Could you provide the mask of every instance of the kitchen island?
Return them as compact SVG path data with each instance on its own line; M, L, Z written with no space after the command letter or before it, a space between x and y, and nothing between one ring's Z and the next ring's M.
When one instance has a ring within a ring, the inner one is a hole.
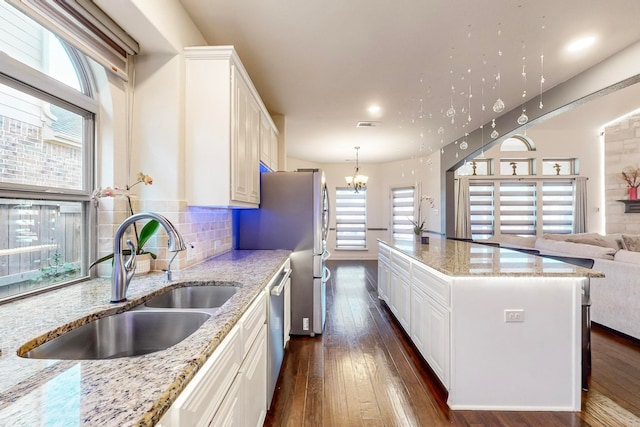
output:
M154 426L209 358L289 256L289 250L268 251L231 251L184 270L174 272L173 283L165 283L162 272L134 277L128 291L128 302L110 304L111 279L97 279L5 304L0 307L0 426L70 425L77 426ZM164 288L188 281L212 281L236 282L242 287L195 332L179 343L165 350L141 356L102 360L43 360L22 358L16 355L19 348L35 338L56 330L62 332L98 313L104 314L122 312L140 304Z
M431 237L429 244L423 245L417 242L386 242L379 239L378 292L448 392L448 405L453 409L495 410L579 411L581 402L582 293L588 291L590 277L602 277L602 273L558 261L511 250L435 237Z

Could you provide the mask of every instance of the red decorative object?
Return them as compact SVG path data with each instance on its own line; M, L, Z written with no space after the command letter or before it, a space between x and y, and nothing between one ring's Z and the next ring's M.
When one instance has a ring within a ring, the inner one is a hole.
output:
M630 187L629 186L628 191L629 200L637 200L638 198L638 188L636 187Z

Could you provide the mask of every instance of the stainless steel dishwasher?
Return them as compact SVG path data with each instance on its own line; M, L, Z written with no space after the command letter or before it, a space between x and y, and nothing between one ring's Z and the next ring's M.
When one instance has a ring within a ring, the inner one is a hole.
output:
M285 346L288 340L289 328L288 324L290 317L288 313L290 302L290 276L292 271L290 267L290 262L288 259L272 282L269 288L268 334L268 379L267 384L268 408L270 407L283 360L284 356Z

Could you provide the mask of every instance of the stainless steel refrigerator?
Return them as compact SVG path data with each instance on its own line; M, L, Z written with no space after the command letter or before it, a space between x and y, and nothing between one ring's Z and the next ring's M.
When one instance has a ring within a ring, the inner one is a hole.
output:
M265 172L261 174L260 193L260 207L256 210L247 209L235 211L234 223L237 249L287 249L292 251L291 260L291 335L313 335L322 333L324 327L326 312L326 282L329 277L329 272L324 263L330 254L326 249L326 239L329 223L329 200L323 171L316 169L306 169L293 172Z

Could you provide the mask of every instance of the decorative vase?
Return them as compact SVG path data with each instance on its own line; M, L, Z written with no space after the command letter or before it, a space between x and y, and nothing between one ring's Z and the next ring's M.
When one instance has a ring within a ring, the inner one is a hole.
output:
M149 273L151 265L151 254L147 253L136 255L136 265L134 275L138 276L139 275L143 275Z
M628 196L629 200L637 200L637 187L629 187L628 190Z
M415 232L413 236L414 238L414 242L418 244L421 244L421 235L419 234L415 234Z

